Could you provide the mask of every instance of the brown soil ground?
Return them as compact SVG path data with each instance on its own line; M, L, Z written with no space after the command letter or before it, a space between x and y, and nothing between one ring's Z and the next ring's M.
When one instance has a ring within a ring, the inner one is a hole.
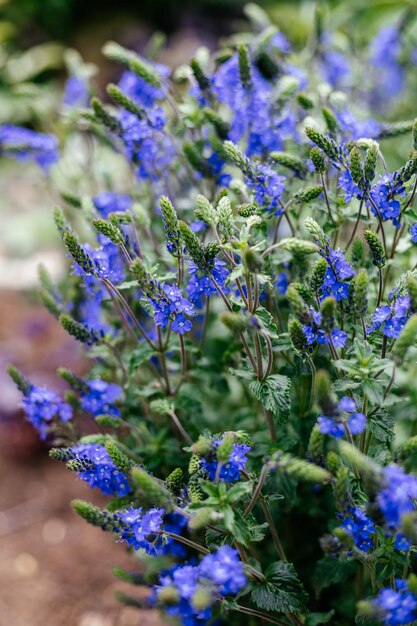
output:
M65 363L80 372L79 351L74 341L61 332L48 313L13 292L2 293L0 299L0 626L157 626L162 623L155 611L121 606L113 595L117 589L142 598L146 590L124 584L113 577L111 570L116 564L134 571L139 563L129 556L122 545L116 544L110 535L85 523L72 512L69 502L75 498L85 498L101 505L100 497L58 463L48 459L46 448L40 446L31 428L17 409L20 399L4 374L4 365L11 360L29 377L37 382L57 387L55 368Z

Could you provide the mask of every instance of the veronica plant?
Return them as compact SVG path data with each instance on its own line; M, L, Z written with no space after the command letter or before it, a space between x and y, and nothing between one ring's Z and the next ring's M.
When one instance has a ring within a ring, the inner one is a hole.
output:
M140 575L116 569L121 579L150 586L148 601L186 625L217 623L299 625L370 623L407 624L417 620L417 583L414 574L417 539L415 390L417 317L416 222L417 126L412 121L388 127L382 122L340 114L340 99L329 89L316 89L295 62L285 37L270 24L261 31L236 37L213 58L202 52L177 73L114 43L106 45L104 55L126 67L118 84L108 86L109 104L94 96L90 108L72 111L78 141L89 143L87 171L78 186L59 178L62 206L54 211L56 226L68 255L69 275L59 290L43 268L41 298L59 323L82 344L93 365L84 378L62 367L57 373L69 384L64 398L33 384L11 365L9 371L23 395L23 410L42 438L52 442L51 456L110 498L103 509L79 500L72 504L78 515L126 544L141 561ZM55 141L9 128L0 132L2 151L49 165L57 156ZM397 168L388 172L384 155L406 128L408 145ZM319 58L332 73L328 51ZM133 593L124 602L139 605Z

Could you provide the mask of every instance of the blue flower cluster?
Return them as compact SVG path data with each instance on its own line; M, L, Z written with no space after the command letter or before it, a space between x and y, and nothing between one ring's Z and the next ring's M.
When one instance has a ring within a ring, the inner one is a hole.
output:
M153 508L143 513L141 507L137 508L131 507L116 514L122 523L121 526L120 538L135 550L144 549L148 554L156 555L155 540L155 534L161 530L163 519L165 513L164 509L158 508Z
M0 128L0 154L11 156L21 161L34 160L42 169L47 170L59 159L58 144L56 137L54 136L36 132L27 128L10 125L2 125Z
M278 174L269 165L257 165L252 172L249 172L246 181L247 187L254 192L256 202L268 211L274 211L274 215L279 216L283 214L283 209L280 205L280 201L285 189L284 186L285 177Z
M71 406L65 402L54 392L46 388L32 385L29 391L24 397L22 403L29 422L38 430L41 439L45 440L48 432L48 428L55 417L64 422L71 420L73 414Z
M371 325L368 329L369 334L383 327L383 335L392 338L397 338L404 327L410 314L410 299L409 295L400 296L402 295L390 294L391 303L377 308L371 318Z
M375 535L376 531L374 524L371 519L367 516L361 508L355 506L350 506L347 511L347 515L343 521L341 527L349 533L353 539L357 548L364 552L368 552L373 549L374 545L373 539Z
M73 459L80 461L83 468L77 472L79 477L88 484L90 488L98 487L104 495L111 495L124 496L131 492L131 488L126 477L114 464L111 460L105 446L95 443L80 444L72 448L67 449L66 452L71 455Z
M93 197L93 202L95 207L103 218L108 218L109 214L113 212L123 212L128 210L132 206L133 202L130 196L114 192L103 192Z
M364 431L366 427L366 416L362 413L357 411L357 406L355 401L347 396L345 396L341 399L332 416L324 416L322 415L318 417L318 424L320 432L336 439L342 438L346 433L347 429L353 436Z
M391 220L396 229L400 227L400 222L401 206L399 200L395 196L403 196L405 192L405 187L401 179L393 173L388 173L381 178L370 190L370 200L367 204L374 215L377 215L376 206L380 215L383 220Z
M320 295L320 299L324 299L325 297L332 296L338 301L349 298L349 284L348 279L352 278L355 274L354 270L350 264L346 259L344 253L339 249L335 250L331 247L329 238L323 232L322 239L315 239L315 243L320 247L320 255L326 260L328 265Z
M319 345L324 343L328 344L332 343L335 348L339 347L343 348L345 346L347 339L347 333L337 328L332 329L330 332L326 332L321 328L322 320L322 316L320 312L316 311L310 306L310 319L309 324L304 324L303 328L308 344L313 345L316 341Z
M230 454L228 462L222 464L220 468L219 479L229 483L234 482L240 479L240 472L244 470L247 462L247 454L251 451L251 446L235 443ZM202 458L202 467L208 474L209 480L215 480L217 474L219 461L216 458L216 450L222 442L222 437L213 441L211 454L206 457Z
M169 322L172 321L171 329L178 334L183 335L192 329L192 324L190 320L185 317L185 315L194 315L194 306L189 300L183 297L183 291L175 285L171 285L164 283L160 283L160 298L153 300L149 300L154 308L154 320L156 325L162 328L166 328Z
M397 465L390 465L384 469L384 482L383 487L379 492L377 496L377 504L383 515L388 526L392 530L397 530L401 524L402 516L407 513L411 512L415 509L414 502L417 497L417 478L409 474L406 474L402 468Z
M210 277L211 275L222 289L224 293L228 293L228 290L225 284L229 274L224 261L216 259L214 263L214 267L210 275L197 267L195 263L191 261L189 265L189 270L190 278L187 285L187 293L192 303L198 308L202 308L204 304L203 296L209 297L217 293L217 291Z
M222 599L218 596L225 596L238 593L245 585L247 581L244 572L242 563L236 550L227 545L223 545L215 553L204 556L198 565L191 565L177 566L162 576L159 584L155 589L155 601L163 605L164 590L169 588L177 598L177 602L166 604L164 607L168 615L180 618L183 626L192 626L206 623L210 618L213 603Z
M396 589L386 588L381 590L377 596L372 601L372 605L385 626L399 626L414 623L417 617L417 596L409 590L406 580L396 579L395 584Z
M81 405L83 409L97 417L103 415L114 417L120 417L120 409L114 404L122 397L122 391L121 387L115 384L106 382L98 379L85 381L88 391L83 392L81 398Z

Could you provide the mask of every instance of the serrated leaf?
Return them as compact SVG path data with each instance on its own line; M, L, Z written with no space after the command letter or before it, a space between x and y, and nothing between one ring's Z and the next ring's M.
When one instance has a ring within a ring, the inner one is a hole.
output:
M253 489L253 484L250 480L246 482L241 482L237 483L231 487L227 493L227 499L229 503L236 503L245 496L250 494Z
M265 583L257 584L251 583L251 599L258 608L267 611L283 613L304 613L308 597L300 581L293 565L289 562L279 561L270 565L264 573L266 579Z
M261 381L253 381L250 385L250 389L253 394L262 404L266 410L271 412L279 424L284 424L289 416L290 406L290 389L291 383L290 379L286 376L275 374Z
M375 439L380 442L387 444L391 442L394 436L394 430L393 432L394 422L394 418L385 409L381 408L374 414L369 418L368 422L370 430Z
M256 315L260 322L261 327L264 329L271 338L279 338L279 331L277 326L273 320L273 317L269 311L263 307L259 307L256 311Z
M317 562L313 577L313 584L318 596L322 590L332 585L341 583L347 580L350 575L354 572L356 564L353 561L346 559L330 557L325 557Z

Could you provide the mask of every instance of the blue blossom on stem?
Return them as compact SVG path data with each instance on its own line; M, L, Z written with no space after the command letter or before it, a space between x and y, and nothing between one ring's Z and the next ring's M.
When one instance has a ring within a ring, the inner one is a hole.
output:
M410 231L411 237L413 243L417 243L417 222L410 227Z
M278 216L282 214L283 210L279 203L283 194L285 189L283 184L285 177L278 174L269 165L257 165L254 169L254 173L249 173L246 179L246 183L249 189L253 191L255 195L255 201L269 211L274 210L274 214Z
M143 513L142 508L137 508L131 507L120 512L119 516L123 523L121 534L121 539L127 543L128 545L136 550L143 549L148 553L154 555L157 553L154 543L154 537L155 533L161 530L163 519L165 513L164 509L158 508L153 508Z
M399 626L409 624L415 621L417 616L417 596L408 590L407 580L395 579L395 590L391 588L385 588L380 591L376 597L372 600L372 604L378 616L385 626Z
M98 379L99 380L90 380L86 381L86 386L88 387L88 391L83 393L81 397L81 405L84 410L96 416L107 415L105 416L120 417L120 409L114 404L122 397L122 391L121 387L115 384L106 382Z
M93 202L96 208L102 217L107 218L111 212L123 212L127 210L131 207L133 202L130 196L114 192L103 192L93 197Z
M362 433L366 427L366 416L362 413L357 411L357 407L356 402L347 396L344 396L340 401L332 416L324 416L322 415L318 417L318 423L319 429L322 434L326 434L336 439L342 438L346 434L347 430L353 435Z
M230 482L234 482L240 479L240 472L245 469L247 461L247 455L251 448L249 445L234 443L228 462L221 464L219 475L219 479L229 483ZM215 480L217 475L219 462L218 461L215 454L217 448L222 442L222 437L213 441L212 448L212 453L205 458L202 458L202 467L207 473L210 480Z
M73 414L71 406L65 402L54 392L44 387L40 387L32 385L28 393L23 399L22 404L28 420L38 431L41 439L45 440L52 421L55 418L63 422L67 422L71 419Z
M71 457L81 463L84 467L77 473L80 478L88 484L90 488L98 488L106 495L111 495L124 496L131 492L131 488L125 475L113 463L104 445L90 443L92 444L80 444L66 451L74 456Z
M217 291L211 279L209 274L199 270L194 262L190 262L189 267L190 278L187 285L187 292L190 299L197 308L202 308L203 304L203 296L209 297L217 293ZM211 274L222 290L228 294L228 290L225 283L228 277L228 271L225 266L225 262L215 258L214 267Z
M309 345L316 343L321 344L325 343L328 344L332 343L335 348L339 347L343 348L345 346L347 339L347 333L337 328L332 329L330 333L324 331L321 327L322 321L322 317L321 313L316 311L312 308L310 308L310 324L303 325L303 329Z
M373 537L375 536L376 530L373 522L364 512L361 508L350 506L347 511L347 514L342 523L341 527L351 535L358 549L364 552L368 552L373 549L374 545Z
M402 181L397 179L394 174L390 173L384 176L371 188L370 197L373 202L367 202L370 209L375 216L377 213L374 204L377 206L379 214L383 220L391 220L395 227L399 229L400 223L401 205L396 196L403 196L405 191Z
M10 125L2 125L0 128L0 154L13 157L21 161L34 160L42 169L47 170L59 159L58 144L56 137L38 132L22 127Z
M368 329L368 334L380 329L383 325L383 333L386 337L397 338L404 327L410 314L410 297L408 294L403 296L390 296L390 304L381 306L376 309L371 319L371 325Z

